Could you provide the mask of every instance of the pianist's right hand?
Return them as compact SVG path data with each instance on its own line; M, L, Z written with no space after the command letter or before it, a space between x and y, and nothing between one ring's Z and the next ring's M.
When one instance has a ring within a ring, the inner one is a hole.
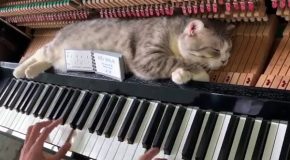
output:
M24 143L23 147L21 151L20 160L59 160L65 156L66 152L70 149L71 145L70 142L71 136L67 139L65 144L60 148L59 152L54 155L48 155L46 154L42 151L43 145L48 136L55 127L56 127L63 122L62 121L61 119L54 121L43 121L29 127L27 133L26 139ZM145 154L141 156L139 160L151 160L159 153L159 149L157 148L153 148L149 150L145 153ZM161 159L153 159L156 160L163 160Z

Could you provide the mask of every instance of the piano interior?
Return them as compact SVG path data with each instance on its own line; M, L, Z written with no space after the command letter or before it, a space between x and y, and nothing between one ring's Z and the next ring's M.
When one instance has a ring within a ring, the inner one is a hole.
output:
M47 151L57 152L68 136L71 130L75 130L76 134L70 151L67 155L66 159L127 160L136 160L151 147L160 147L160 152L156 157L171 160L187 160L191 159L210 160L238 159L253 160L267 159L290 160L290 128L288 124L290 117L290 22L290 0L130 0L0 0L0 35L0 89L0 132L23 141L29 126L45 119L54 119L63 118L65 122L50 134L44 146ZM210 71L210 82L190 82L184 85L177 85L169 80L147 81L141 80L131 75L127 75L125 81L120 82L104 76L90 73L74 72L62 73L50 70L33 79L15 79L12 74L14 68L35 52L39 48L53 39L58 30L69 24L90 19L111 19L118 18L129 19L148 18L157 16L186 16L218 20L236 25L232 38L233 46L230 58L227 65L215 71Z

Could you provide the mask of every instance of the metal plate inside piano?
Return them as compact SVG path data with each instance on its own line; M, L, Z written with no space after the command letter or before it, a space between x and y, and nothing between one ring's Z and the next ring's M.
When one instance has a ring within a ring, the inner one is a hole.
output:
M24 138L29 126L45 119L54 119L63 118L64 123L52 132L46 142L45 147L55 151L63 144L72 129L77 133L69 154L76 153L87 158L100 159L122 159L126 160L137 159L149 148L157 146L161 150L157 157L177 160L194 158L202 159L289 159L290 128L288 125L290 109L286 94L280 101L271 99L271 95L281 93L275 90L270 94L254 95L258 98L248 97L263 90L251 88L241 88L229 86L222 88L216 84L194 83L184 86L177 86L172 83L160 83L147 82L138 83L138 81L130 79L124 82L120 82L109 79L103 77L99 79L86 77L45 73L33 81L11 78L12 68L5 68L2 64L0 84L2 89L0 93L0 126L5 129L14 136ZM235 93L234 90L242 90L244 93ZM215 93L210 92L211 88ZM232 91L234 94L229 95ZM240 94L244 96L236 96Z

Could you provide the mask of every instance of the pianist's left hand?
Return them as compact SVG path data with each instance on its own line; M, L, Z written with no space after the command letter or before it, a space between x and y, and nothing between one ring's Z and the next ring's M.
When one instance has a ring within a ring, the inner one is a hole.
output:
M46 121L40 122L34 125L29 127L24 145L21 151L20 160L59 160L65 156L66 152L70 149L71 145L69 141L70 141L70 137L66 142L59 150L59 152L54 155L48 155L46 154L42 151L43 145L45 141L49 135L52 130L60 124L61 124L62 120L57 120L55 121Z

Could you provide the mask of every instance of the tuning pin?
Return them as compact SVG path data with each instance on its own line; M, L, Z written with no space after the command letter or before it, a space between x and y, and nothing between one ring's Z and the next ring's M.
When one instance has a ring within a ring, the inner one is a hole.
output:
M100 13L100 17L103 18L104 18L103 10L101 8Z
M150 16L149 9L149 5L146 5L145 10L145 16L148 17Z
M181 5L183 15L188 15L185 3L184 1L182 7Z
M231 4L230 0L227 0L226 4L225 2L226 10L227 12L231 12Z
M136 15L135 10L133 6L131 6L130 12L132 16L132 17L136 17Z
M117 8L117 14L118 18L121 18L122 17L121 8Z
M138 17L142 16L140 15L140 11L137 5L135 8L135 10L136 16Z
M244 0L243 0L241 1L240 2L240 10L244 12L245 10L246 12L246 2L245 4Z
M175 5L177 4L173 3L172 4L169 8L169 12L171 16L174 14Z
M165 16L165 10L163 5L161 4L160 3L159 8L160 14L163 16Z
M116 9L114 8L112 9L113 17L116 18L118 17L116 13Z
M105 18L109 18L107 9L104 9L104 16Z
M157 16L161 16L160 15L159 9L157 4L155 4L155 12Z
M284 9L286 6L286 0L280 0L279 7L279 8Z
M142 4L140 7L140 13L142 17L146 17L145 16L144 6Z
M210 0L207 0L206 7L206 9L208 13L212 12L212 9L211 6L212 8Z
M218 2L220 5L224 4L224 0L218 0Z
M240 9L239 2L238 4L237 0L234 0L233 5L233 9L234 7L235 11L239 11Z
M201 13L205 13L205 8L204 1L202 0L199 6L200 11Z
M132 17L130 10L130 9L131 8L128 7L124 8L124 9L126 17Z
M123 6L121 12L123 18L127 17L126 14L125 8Z
M150 5L149 10L149 12L150 16L154 16L154 12L153 5Z
M272 0L272 8L276 9L278 6L278 0Z
M290 0L287 0L288 4L288 8L290 8Z
M191 4L189 0L187 3L187 12L188 14L192 14L193 11L192 10Z
M111 10L112 9L107 9L108 11L108 16L109 18L113 18L113 16Z
M212 5L213 9L213 13L217 13L218 11L218 4L217 6L216 0L215 0L213 4Z
M166 2L165 9L165 13L166 15L170 15L169 6L168 2L167 4Z
M198 14L198 8L197 3L198 2L194 1L194 5L192 6L193 10L194 15L195 14Z
M248 1L248 9L251 13L252 12L255 10L255 5L253 1Z

